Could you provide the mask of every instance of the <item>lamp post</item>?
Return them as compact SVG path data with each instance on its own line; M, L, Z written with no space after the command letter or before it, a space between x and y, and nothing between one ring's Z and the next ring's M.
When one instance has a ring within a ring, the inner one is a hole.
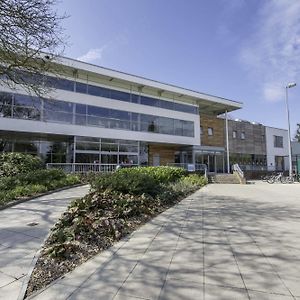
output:
M288 123L288 141L289 159L289 175L291 178L292 174L292 161L291 146L291 142L290 125L290 118L289 114L288 99L288 89L296 86L296 83L292 82L294 83L288 83L285 89L286 89L286 98L285 96L286 104L286 108Z

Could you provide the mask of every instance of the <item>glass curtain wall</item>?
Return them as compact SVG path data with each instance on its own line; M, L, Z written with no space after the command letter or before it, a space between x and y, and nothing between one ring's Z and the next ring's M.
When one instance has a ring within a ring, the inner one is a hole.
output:
M138 141L120 140L99 138L81 137L75 137L75 163L90 163L113 164L134 164L132 165L146 164L148 163L147 148L146 144Z
M194 137L194 122L190 121L176 119L165 117L160 117L153 115L142 114L101 107L56 100L52 99L42 99L24 95L0 93L0 117L23 119L57 123L81 125L82 126L91 126L122 130L139 131L181 136Z

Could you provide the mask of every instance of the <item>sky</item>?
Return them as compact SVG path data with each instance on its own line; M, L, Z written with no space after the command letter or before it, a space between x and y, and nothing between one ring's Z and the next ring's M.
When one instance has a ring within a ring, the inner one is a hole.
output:
M288 90L292 138L296 131L296 124L300 122L300 0L91 0L61 0L57 8L59 13L66 13L69 17L62 22L68 42L64 52L65 56L124 72L233 100L243 102L243 109L231 113L231 117L258 122L268 126L287 129L287 120L285 104L285 86L290 82L295 82L299 85Z

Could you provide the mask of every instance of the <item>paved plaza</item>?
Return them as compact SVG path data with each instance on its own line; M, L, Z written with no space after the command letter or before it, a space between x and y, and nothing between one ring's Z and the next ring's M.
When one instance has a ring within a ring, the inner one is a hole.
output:
M81 197L89 191L88 186L81 186L54 193L34 199L0 211L0 300L17 300L21 292L23 283L30 268L37 252L40 248L51 229L59 217L66 209L71 200L75 198Z
M141 299L168 299L173 300L200 299L255 299L259 300L268 299L280 300L300 299L300 184L289 185L260 183L241 185L209 185L192 195L143 226L129 237L121 241L107 251L101 253L33 297L33 299L74 299L132 300Z

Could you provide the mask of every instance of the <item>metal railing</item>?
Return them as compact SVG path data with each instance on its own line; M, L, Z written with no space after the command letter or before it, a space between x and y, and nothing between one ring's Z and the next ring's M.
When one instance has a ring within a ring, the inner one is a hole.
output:
M112 172L116 170L118 166L118 164L107 164L87 163L48 163L47 165L47 169L60 169L67 173L79 173L98 172ZM136 166L138 165L130 164L131 165L123 164L122 167L129 167Z
M238 164L233 164L232 166L232 170L233 172L237 172L241 178L244 178L244 172L243 172Z

